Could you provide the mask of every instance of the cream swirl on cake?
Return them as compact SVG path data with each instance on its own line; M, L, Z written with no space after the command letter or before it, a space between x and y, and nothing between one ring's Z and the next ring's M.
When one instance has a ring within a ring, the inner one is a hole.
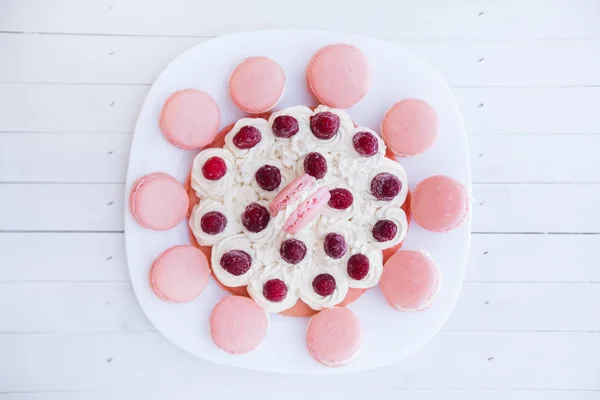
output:
M192 186L202 199L190 217L190 225L198 243L212 247L212 261L216 278L227 287L248 286L249 295L262 307L271 312L281 312L294 306L299 299L315 310L332 307L342 302L350 288L368 288L377 285L383 269L383 258L381 250L395 246L403 240L408 226L405 213L400 207L405 202L408 190L406 175L401 165L385 157L386 145L376 132L364 127L355 127L352 120L344 110L320 106L313 111L306 106L294 106L275 112L267 120L260 118L241 118L225 137L225 149L207 149L196 155L192 173ZM292 234L285 231L288 219L298 215L299 206L309 201L313 193L330 193L319 214ZM280 207L274 217L270 202L295 178L312 180ZM223 161L205 165L213 157L220 157ZM202 225L201 218L211 212L211 217ZM202 174L207 171L209 178Z

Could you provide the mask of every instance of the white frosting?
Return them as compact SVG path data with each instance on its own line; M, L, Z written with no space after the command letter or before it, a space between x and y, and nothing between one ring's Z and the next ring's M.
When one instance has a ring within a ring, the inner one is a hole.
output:
M213 271L217 279L224 285L231 287L237 287L246 285L251 277L257 269L261 266L261 262L258 260L256 252L252 247L252 242L243 234L238 234L227 237L220 241L212 248L211 261ZM230 273L221 267L220 260L224 254L233 250L240 250L245 252L251 257L252 261L250 269L244 274L237 276Z
M356 218L360 216L363 209L362 202L362 196L355 190L344 180L339 180L328 185L330 190L337 189L346 189L351 193L353 197L353 201L351 205L346 209L340 210L333 208L328 205L322 210L322 215L328 218L345 219L349 219Z
M347 262L342 268L348 280L349 287L354 288L369 288L378 284L383 270L383 256L381 250L370 244L362 242L360 245L351 247L350 252L351 253L349 259L352 255L361 254L367 256L369 263L369 270L366 276L360 280L355 280L350 277L347 272Z
M189 225L198 243L204 246L211 246L216 244L223 239L235 234L241 232L240 226L237 222L238 219L236 218L229 208L225 207L223 204L211 199L205 199L195 206L189 220ZM211 211L216 211L221 213L227 218L227 223L224 230L220 233L212 235L203 231L201 227L201 220L202 216Z
M320 105L314 110L313 115L323 112L330 112L337 115L339 118L340 122L338 130L334 136L330 139L325 139L327 140L317 138L311 131L308 136L309 142L311 142L313 146L325 149L329 151L334 151L343 147L343 142L350 136L351 132L354 128L354 124L351 118L343 109L331 108L324 105Z
M346 297L348 290L348 281L345 274L338 268L334 266L326 266L316 265L305 268L301 275L300 284L300 296L305 303L315 310L320 310L324 308L330 308L340 303ZM336 287L333 293L328 296L319 296L314 290L312 285L314 278L321 274L329 274L333 276L336 282Z
M263 159L265 158L256 159L253 155L249 155L246 161L240 164L241 179L244 184L252 186L261 199L271 200L284 188L293 180L295 176L292 170L284 166L280 159ZM278 168L281 175L281 182L278 188L269 192L259 186L255 178L256 172L265 165L270 165Z
M275 157L281 159L282 163L288 168L293 167L300 158L315 148L315 143L311 141L309 135L312 136L310 129L310 116L314 114L311 109L305 106L294 106L276 112L271 115L269 119L269 126L272 127L274 121L278 116L285 115L293 116L298 122L299 131L290 138L281 138L274 136L275 141L273 146L272 153Z
M396 245L404 238L407 228L406 214L398 207L405 201L408 189L406 175L401 165L385 157L386 147L380 136L368 128L356 127L345 111L320 105L314 112L303 105L276 111L267 121L260 118L241 118L226 136L224 149L207 149L197 154L192 171L192 187L203 200L194 209L190 218L190 226L198 242L203 245L213 245L212 262L215 275L224 285L232 287L247 285L251 297L269 312L276 313L293 307L299 298L315 310L336 306L344 299L349 288L368 288L378 284L383 268L381 250ZM291 181L304 173L303 163L305 155L315 150L327 158L328 168L326 176L304 190L300 198L278 213L260 233L249 232L241 223L241 216L247 206L255 201L268 209L270 201ZM336 210L328 206L296 236L283 231L282 226L296 208L322 185L329 189L342 188L349 190L353 196L353 204L345 210ZM402 191L391 201L378 201L370 192L370 182L380 172L390 172L402 181ZM325 110L340 116L340 128L332 139L322 140L315 137L310 130L310 117ZM234 276L221 268L219 259L229 250L241 250L247 252L253 260L250 270L241 276ZM307 256L297 265L288 264L281 258L280 249L282 241L294 237L307 245ZM282 181L278 189L269 192L259 187L255 179L255 172L265 164L276 166L281 171ZM378 153L370 157L360 156L353 147L353 135L361 130L375 134L379 144ZM216 235L208 235L200 229L200 217L210 211L219 211L226 216L228 223L224 231ZM233 137L245 125L255 126L261 133L261 140L253 149L241 150L233 145ZM272 132L272 123L279 115L291 115L298 121L299 131L290 138L276 138ZM333 259L324 252L323 243L325 235L332 232L340 233L345 239L349 250L339 259ZM214 155L225 159L227 174L218 181L207 181L200 172L205 161ZM370 267L367 276L358 282L347 275L347 264L350 256L358 253L365 254L369 259ZM376 242L371 233L374 224L381 219L391 219L400 229L394 240L382 243ZM269 279L282 279L289 289L286 298L280 302L270 302L263 295L263 286ZM312 286L313 279L322 272L333 275L338 285L332 295L323 297L316 294Z
M250 155L256 158L264 157L270 153L274 140L270 127L267 120L260 118L242 118L235 123L235 124L225 137L225 148L229 150L236 158L243 159ZM258 129L261 134L261 139L257 145L249 149L238 149L233 143L233 139L235 136L244 126L252 126Z
M280 221L280 214L276 217L271 216L268 224L265 229L259 232L252 232L246 229L244 225L241 222L241 218L242 214L240 213L237 217L242 230L247 236L251 240L256 243L268 244L273 241L276 235L281 231L281 226L284 224L279 225ZM268 210L269 208L269 202L263 200L255 201L264 207ZM246 206L252 203L253 202L248 202Z
M333 181L337 180L335 172L334 157L326 149L319 147L315 147L312 151L320 153L326 160L327 164L327 170L325 174L321 179L317 179L318 186L325 185L330 185ZM305 159L308 154L306 154L300 158L296 164L295 169L295 175L299 176L305 173L304 164Z
M388 208L384 208L377 211L374 216L365 226L366 230L365 231L366 240L376 248L381 250L392 247L403 241L406 235L408 228L407 218L405 213L400 207L390 207ZM396 236L392 240L384 242L379 242L374 239L372 232L373 226L380 220L390 220L395 223L398 229Z
M276 262L267 264L253 274L248 284L248 292L255 301L269 312L276 313L286 310L294 306L298 299L298 281L299 269L283 262ZM281 279L286 285L288 290L285 298L281 301L277 302L273 302L266 299L263 294L264 285L271 279Z
M202 199L209 198L217 200L222 199L224 195L232 190L238 183L239 175L236 170L236 162L234 156L229 150L221 148L210 148L200 152L194 159L191 177L191 185L198 197ZM202 172L202 168L206 162L210 157L219 157L224 160L227 170L226 174L221 178L217 180L209 180L205 178Z

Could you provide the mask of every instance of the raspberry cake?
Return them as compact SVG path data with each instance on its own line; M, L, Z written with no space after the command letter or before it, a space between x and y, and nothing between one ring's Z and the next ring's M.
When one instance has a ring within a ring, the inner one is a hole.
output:
M351 288L365 289L377 285L383 270L382 250L398 245L406 235L408 223L405 212L400 208L406 200L408 191L406 173L399 163L385 157L387 147L378 134L368 128L355 126L349 115L343 110L320 105L313 110L304 106L286 108L274 113L268 118L241 118L226 135L224 148L210 148L199 152L193 163L191 184L201 202L193 208L189 222L196 241L203 246L212 246L211 264L216 278L224 285L230 287L247 286L248 292L255 302L271 313L278 313L293 307L299 299L314 310L334 307L342 302Z
M372 73L368 59L359 48L344 44L329 44L315 53L306 69L306 85L321 105L311 108L300 105L272 111L285 92L286 74L276 60L265 57L247 57L234 69L229 79L229 94L234 104L252 117L244 117L217 133L221 112L211 95L194 88L178 90L168 98L158 119L165 140L182 150L200 150L194 158L186 194L182 184L164 173L154 173L138 179L132 187L130 205L133 218L145 229L160 231L172 230L184 217L189 204L189 226L195 246L176 246L162 253L149 268L149 284L157 299L171 303L204 301L202 293L212 272L219 284L233 294L219 300L210 315L210 335L214 344L229 354L243 354L254 350L264 341L269 327L269 315L307 316L306 347L315 360L328 367L339 367L358 357L365 336L359 318L347 306L366 290L379 284L388 305L402 312L420 312L429 308L442 286L442 271L424 251L398 250L407 233L409 213L420 227L440 234L457 228L468 216L468 195L460 182L442 174L425 179L409 193L407 174L395 157L415 157L435 146L441 125L434 108L421 99L404 98L382 111L381 135L367 127L356 126L345 109L368 97Z

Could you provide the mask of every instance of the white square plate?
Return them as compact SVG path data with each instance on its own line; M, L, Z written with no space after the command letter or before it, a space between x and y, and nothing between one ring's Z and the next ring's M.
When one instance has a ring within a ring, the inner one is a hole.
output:
M335 43L348 43L359 47L367 56L372 67L372 81L370 93L347 111L358 125L366 126L378 131L385 111L397 101L409 97L425 99L436 111L440 120L440 135L434 147L421 156L400 159L407 173L411 190L424 178L437 174L445 174L459 180L471 194L470 166L465 131L460 113L449 87L437 73L421 59L393 44L360 36L318 31L260 31L220 37L197 45L172 61L155 81L146 98L137 122L131 150L126 188L127 204L131 186L140 176L157 171L167 172L183 183L190 171L192 160L197 152L180 150L167 142L160 131L158 121L162 106L170 94L179 89L196 88L210 93L221 109L221 128L244 116L228 96L228 78L231 71L244 57L262 55L274 59L283 67L287 79L285 93L277 107L281 108L296 105L314 105L315 101L306 89L305 70L311 56L324 45ZM470 234L470 218L456 230L442 234L427 232L411 222L403 249L423 249L431 255L443 273L443 286L432 307L425 312L407 313L396 311L385 302L378 286L370 290L349 307L360 317L364 331L364 343L360 354L344 368L327 368L314 361L306 349L305 334L308 319L271 315L267 338L255 351L244 355L229 355L215 346L209 334L209 316L214 306L226 293L212 280L200 296L188 304L169 304L158 299L151 290L147 279L151 262L168 247L179 244L189 244L187 221L167 232L154 232L141 228L126 209L125 218L125 232L128 263L133 286L143 310L158 330L173 343L198 357L219 363L251 369L287 373L339 373L363 370L382 366L401 360L427 343L440 329L454 307L464 277Z

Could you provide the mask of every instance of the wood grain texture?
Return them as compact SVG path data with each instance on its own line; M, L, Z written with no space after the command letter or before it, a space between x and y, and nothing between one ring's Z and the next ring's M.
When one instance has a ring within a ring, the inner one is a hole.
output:
M251 388L263 391L290 390L322 390L475 389L509 389L600 390L597 372L600 367L600 333L548 332L456 332L444 331L439 334L425 347L405 362L375 370L349 376L343 375L300 376L267 374L253 371L244 371L203 361L176 348L158 333L64 333L42 334L1 334L0 341L4 360L0 365L0 392L41 391L101 391L116 388L123 390L220 390L230 386L233 373L237 388Z
M469 390L391 389L325 389L321 390L299 389L292 391L279 389L267 391L251 387L244 390L244 400L264 400L266 395L276 398L285 398L289 400L302 400L313 397L317 398L324 397L330 400L346 400L353 397L360 398L375 396L379 400L396 400L400 397L404 400L441 400L452 398L463 400L503 400L509 398L513 400L598 400L598 391L563 390L559 391L534 389L510 390ZM73 392L43 393L16 393L0 394L0 400L129 400L133 394L147 400L171 400L175 397L179 400L192 400L217 398L222 399L237 398L239 392L232 389L223 388L211 390L169 390L153 391L145 390L127 391Z
M384 38L503 39L584 39L597 37L600 31L597 21L599 6L595 0L580 0L558 1L530 0L525 8L520 0L510 0L494 3L477 0L466 0L458 3L441 0L432 0L427 2L372 0L366 10L363 2L306 0L292 12L276 0L262 0L250 3L242 3L232 0L215 2L208 0L176 0L168 2L145 2L140 0L124 2L99 0L89 4L74 0L51 1L29 0L8 3L0 18L0 31L144 35L207 36L265 28L276 29L324 29L364 34ZM343 12L344 17L332 18Z
M165 66L178 55L193 46L210 39L185 37L89 36L50 34L46 35L0 34L0 46L5 56L0 64L0 79L5 82L99 83L124 84L151 84ZM597 43L592 40L549 40L517 41L511 40L483 41L475 40L452 41L444 40L393 40L394 43L420 56L437 69L451 86L547 86L600 85L600 54L597 50Z

